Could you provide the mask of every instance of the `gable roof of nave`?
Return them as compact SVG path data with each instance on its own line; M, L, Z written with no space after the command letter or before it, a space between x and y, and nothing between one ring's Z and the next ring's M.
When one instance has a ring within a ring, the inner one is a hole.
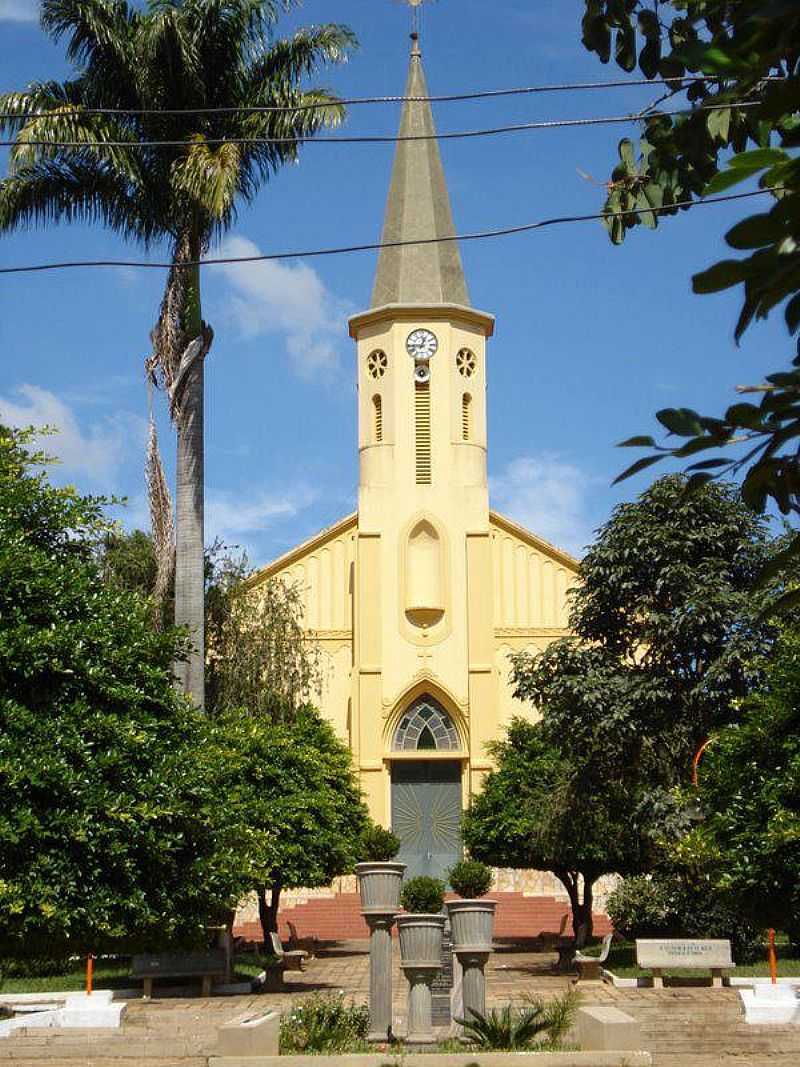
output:
M576 558L510 519L493 510L490 513L490 526L501 531L550 559L562 565L567 569L575 573L579 572L580 562Z
M358 512L353 512L327 527L258 570L248 580L248 585L255 586L278 574L349 532L356 529L358 525ZM499 530L577 574L579 567L579 561L566 552L506 517L495 511L490 511L490 526Z
M358 512L353 512L324 529L256 571L247 581L247 586L255 586L287 569L357 527L358 521Z

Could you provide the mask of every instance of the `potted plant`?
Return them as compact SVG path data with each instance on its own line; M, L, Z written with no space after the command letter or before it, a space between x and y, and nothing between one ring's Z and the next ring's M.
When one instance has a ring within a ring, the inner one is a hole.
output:
M402 843L394 834L380 826L375 825L365 830L360 842L362 861L356 864L355 871L358 877L363 915L393 915L398 911L401 883L407 865L394 861Z
M446 919L443 910L445 884L440 880L425 876L419 876L409 880L403 887L400 901L406 913L397 916L401 953L401 964L409 984L407 1043L425 1045L435 1041L432 1025L432 1003L431 986L441 966L442 938Z
M492 870L478 861L467 859L456 864L448 873L449 882L460 899L449 901L446 905L450 919L454 951L465 951L485 953L491 952L494 917L496 901L484 899L492 884Z
M445 884L440 880L425 876L419 876L409 880L402 889L400 901L405 913L396 916L400 938L402 965L439 967L441 963L442 936L445 920L443 912Z

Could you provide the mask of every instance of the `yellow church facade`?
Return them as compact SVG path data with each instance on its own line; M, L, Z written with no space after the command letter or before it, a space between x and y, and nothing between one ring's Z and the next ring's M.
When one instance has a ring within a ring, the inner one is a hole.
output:
M382 245L370 309L349 319L357 369L359 478L357 510L259 571L254 584L276 578L295 585L303 595L305 628L319 647L324 672L320 708L349 746L373 818L397 832L410 873L442 874L460 854L459 816L491 765L487 749L513 715L533 713L512 696L510 654L521 649L540 650L569 632L567 594L577 575L576 559L490 509L487 470L487 391L494 317L470 304L429 102L418 43L414 41L403 115L390 188Z

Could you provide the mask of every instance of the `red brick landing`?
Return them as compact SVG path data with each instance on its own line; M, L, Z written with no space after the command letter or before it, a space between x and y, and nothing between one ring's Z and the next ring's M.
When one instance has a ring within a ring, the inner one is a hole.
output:
M279 930L282 940L289 941L288 923L292 922L300 938L316 938L322 941L334 941L368 939L368 928L360 913L359 895L354 893L327 898L311 898L306 902L281 910L279 914ZM501 939L520 939L535 938L541 933L558 933L563 916L569 912L568 904L553 897L527 896L520 893L491 893L490 898L498 902L495 926L495 937ZM233 933L250 941L261 941L261 929L258 923L248 922L236 927ZM594 932L601 937L612 930L607 916L595 912Z

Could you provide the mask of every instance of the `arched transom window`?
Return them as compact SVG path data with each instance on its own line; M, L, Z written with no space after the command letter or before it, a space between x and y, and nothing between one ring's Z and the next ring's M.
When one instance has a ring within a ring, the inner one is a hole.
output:
M412 705L401 719L395 735L393 747L395 751L436 750L443 751L457 751L461 747L456 729L447 713L431 697L423 697Z

